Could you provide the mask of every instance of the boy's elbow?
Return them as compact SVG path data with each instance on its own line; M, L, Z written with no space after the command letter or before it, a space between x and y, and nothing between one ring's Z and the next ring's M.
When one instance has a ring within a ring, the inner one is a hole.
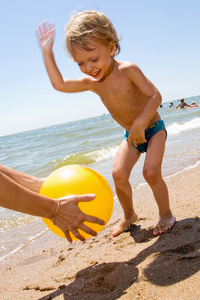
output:
M162 102L162 97L159 91L158 94L159 104L163 103Z
M162 97L159 91L157 91L157 93L155 95L155 99L157 100L157 104L160 105L162 102Z
M55 82L51 82L52 85L54 89L58 91L62 91L62 86L59 84Z

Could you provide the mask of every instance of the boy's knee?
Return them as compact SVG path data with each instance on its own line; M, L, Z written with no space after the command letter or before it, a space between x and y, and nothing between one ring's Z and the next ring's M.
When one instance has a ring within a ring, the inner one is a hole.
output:
M158 175L156 171L152 169L144 169L143 171L143 175L146 181L150 184L154 184L156 183L158 179Z
M115 183L122 183L128 180L128 175L121 169L113 168L112 175L113 179Z

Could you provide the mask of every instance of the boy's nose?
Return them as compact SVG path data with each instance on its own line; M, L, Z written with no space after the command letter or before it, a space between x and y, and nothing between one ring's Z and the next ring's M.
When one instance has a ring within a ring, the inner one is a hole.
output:
M85 64L85 71L87 74L91 73L92 69L93 69L91 64L87 64L86 66Z

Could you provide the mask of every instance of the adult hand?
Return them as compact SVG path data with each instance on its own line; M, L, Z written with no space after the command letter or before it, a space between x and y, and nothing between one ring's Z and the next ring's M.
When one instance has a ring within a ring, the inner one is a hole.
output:
M36 29L36 31L40 45L43 51L47 51L52 48L54 40L55 32L55 28L53 23L49 23L46 21L45 21L38 25L38 26Z
M85 221L102 225L105 225L105 221L102 220L94 216L88 215L82 212L78 206L79 201L80 202L88 202L94 200L96 196L92 194L87 194L89 195L76 195L70 196L63 198L58 199L61 200L59 208L54 221L54 224L62 230L65 235L66 239L71 243L72 239L69 232L70 230L76 238L82 241L85 241L85 238L79 233L78 229L80 229L88 234L92 236L96 236L97 234L94 230L84 224Z

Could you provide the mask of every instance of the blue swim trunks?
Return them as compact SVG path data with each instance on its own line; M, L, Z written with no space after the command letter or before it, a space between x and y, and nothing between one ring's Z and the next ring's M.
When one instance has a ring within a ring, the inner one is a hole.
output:
M164 129L166 133L166 137L167 137L167 133L164 122L162 119L154 123L145 130L145 138L147 142L139 144L136 148L133 144L132 142L132 146L137 149L142 153L147 151L148 144L152 136L159 132L160 131ZM124 138L127 142L128 140L129 132L125 130L124 133Z

